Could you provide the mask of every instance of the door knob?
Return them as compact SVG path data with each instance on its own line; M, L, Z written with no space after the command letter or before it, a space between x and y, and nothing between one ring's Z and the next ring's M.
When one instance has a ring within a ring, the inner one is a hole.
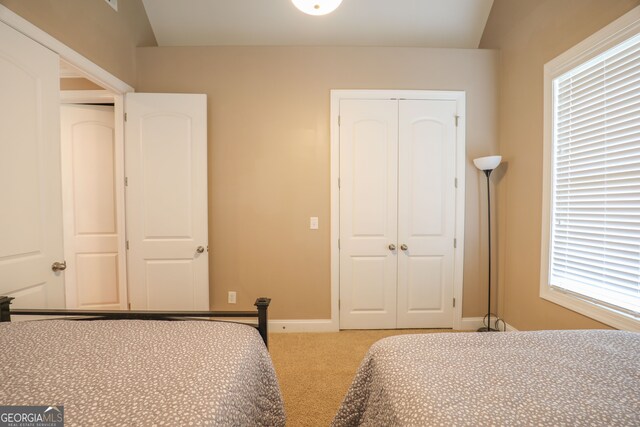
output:
M396 246L393 244L389 244L388 249L392 251L396 250Z
M408 246L406 244L402 244L401 246L401 250L405 251L408 250Z
M53 272L61 271L65 270L67 266L65 261L61 262L55 262L53 263L51 268Z
M202 253L206 250L205 249L203 246L198 246L197 250L196 248L197 253Z

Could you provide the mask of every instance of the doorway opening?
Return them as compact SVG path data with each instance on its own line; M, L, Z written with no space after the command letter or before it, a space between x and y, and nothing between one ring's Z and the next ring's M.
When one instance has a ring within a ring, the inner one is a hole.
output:
M66 307L72 309L99 309L124 310L129 307L127 288L124 177L124 153L123 138L117 138L115 94L92 81L67 62L60 60L60 100L61 162L63 222L65 273L65 293Z

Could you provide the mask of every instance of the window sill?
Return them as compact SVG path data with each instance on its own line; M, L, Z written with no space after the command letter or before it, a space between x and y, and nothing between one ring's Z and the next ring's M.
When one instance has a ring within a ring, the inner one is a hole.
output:
M558 290L549 286L542 286L540 290L540 297L544 299L591 318L605 324L621 330L640 332L640 319L624 313L618 312L608 307L596 303L590 300L584 299L575 294Z

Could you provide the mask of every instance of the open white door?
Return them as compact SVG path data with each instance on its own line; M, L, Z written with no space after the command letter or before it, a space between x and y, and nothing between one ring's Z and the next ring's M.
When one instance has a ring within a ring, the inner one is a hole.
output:
M9 295L15 297L14 306L20 308L65 308L63 271L52 272L52 263L63 262L63 246L60 167L59 78L59 56L50 50L0 22L0 181L2 185L2 200L0 204L0 295Z
M127 302L123 256L119 251L121 235L124 231L118 213L123 207L119 206L116 188L116 157L121 151L116 148L114 106L70 104L61 106L61 138L64 234L65 257L67 264L65 287L67 308L100 309L127 309Z
M206 95L129 93L125 99L125 150L127 238L129 247L127 256L129 300L132 309L171 310L207 310L209 306L208 259L207 148Z

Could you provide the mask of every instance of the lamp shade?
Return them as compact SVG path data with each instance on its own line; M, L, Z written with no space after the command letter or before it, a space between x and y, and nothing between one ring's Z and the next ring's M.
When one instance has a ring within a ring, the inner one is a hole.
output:
M340 6L343 0L292 0L292 3L301 11L307 14L316 16L323 15L330 13Z
M493 156L489 156L485 157L477 158L473 160L476 167L481 170L485 171L486 170L493 170L500 164L502 157L498 155Z

